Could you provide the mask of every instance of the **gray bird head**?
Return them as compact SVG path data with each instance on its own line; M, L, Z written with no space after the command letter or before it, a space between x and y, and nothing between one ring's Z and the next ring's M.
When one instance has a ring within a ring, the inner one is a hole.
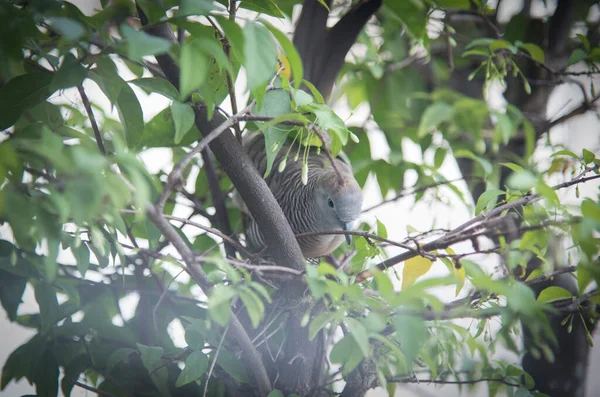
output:
M363 194L350 169L345 163L338 161L337 163L341 176L336 173L332 167L328 167L328 172L321 176L317 191L316 199L320 217L319 222L323 231L336 230L351 230L353 224L360 216L363 198ZM346 240L349 244L352 238L347 235Z

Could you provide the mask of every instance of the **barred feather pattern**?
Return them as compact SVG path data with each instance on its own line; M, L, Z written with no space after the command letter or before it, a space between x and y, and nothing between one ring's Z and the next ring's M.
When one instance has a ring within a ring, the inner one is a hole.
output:
M362 204L362 192L353 175L351 167L340 159L334 159L341 176L336 173L329 160L323 153L319 154L313 149L308 156L308 178L306 186L302 184L302 159L292 160L297 148L292 148L284 170L279 173L278 166L290 146L286 144L280 151L266 180L289 222L294 234L340 230L358 218ZM344 235L321 235L304 237L297 240L305 258L311 258L328 255L344 241ZM244 148L260 173L264 175L267 165L266 152L263 135L255 134L245 139ZM249 246L256 251L267 246L257 225L252 219L246 231L246 235ZM338 207L330 207L334 200Z

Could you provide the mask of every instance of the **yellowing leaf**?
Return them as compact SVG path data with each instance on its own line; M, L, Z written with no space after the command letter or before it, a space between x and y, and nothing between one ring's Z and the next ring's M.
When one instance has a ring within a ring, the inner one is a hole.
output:
M458 296L463 287L465 282L466 274L464 267L459 265L455 264L454 269L454 274L457 280L455 296Z
M402 289L412 284L421 276L427 273L431 269L433 262L429 259L425 258L421 256L416 257L412 258L405 261L404 266L402 280Z
M283 67L283 69L280 74L281 77L290 81L292 73L291 70L291 65L287 57L284 53L280 52L279 51L278 56L278 57ZM279 70L279 65L276 65L275 71Z

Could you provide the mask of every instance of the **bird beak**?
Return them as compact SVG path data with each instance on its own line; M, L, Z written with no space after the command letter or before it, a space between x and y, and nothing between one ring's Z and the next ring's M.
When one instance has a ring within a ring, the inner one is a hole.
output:
M349 223L344 223L343 226L344 231L348 231L352 230L352 222L347 222ZM350 245L352 240L352 236L347 234L346 233L345 237L347 244Z

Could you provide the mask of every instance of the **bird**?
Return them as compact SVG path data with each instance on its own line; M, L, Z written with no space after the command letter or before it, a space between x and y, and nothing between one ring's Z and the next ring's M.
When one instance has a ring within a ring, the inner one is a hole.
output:
M295 235L312 232L345 231L352 230L353 225L360 216L363 198L362 190L353 175L351 165L334 157L335 169L327 155L313 147L309 149L308 156L301 160L288 159L287 153L295 153L298 149L285 142L275 159L271 172L265 179L275 198L281 207ZM301 237L297 239L304 258L316 258L329 255L346 239L347 243L351 244L351 236L338 234L332 235L318 235ZM264 175L267 168L266 148L263 133L256 132L244 137L242 146L261 175ZM239 197L233 199L240 209L250 215L250 221L246 230L246 241L252 250L262 250L266 245L258 226ZM308 171L303 182L303 164L306 160ZM281 161L286 162L282 167Z

